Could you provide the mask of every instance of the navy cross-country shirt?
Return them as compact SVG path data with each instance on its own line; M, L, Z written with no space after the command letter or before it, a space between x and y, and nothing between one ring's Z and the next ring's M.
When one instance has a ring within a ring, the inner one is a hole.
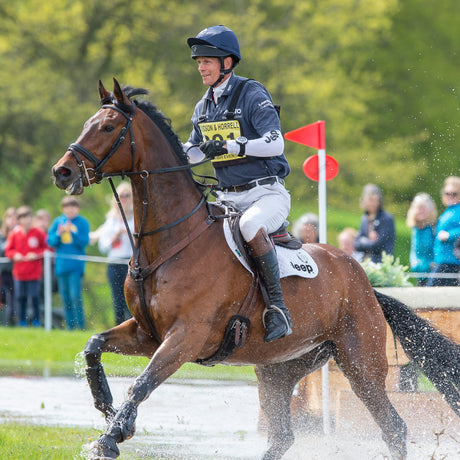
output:
M250 79L245 85L240 95L234 111L234 119L240 123L241 135L245 136L248 140L260 138L268 132L274 130L281 131L280 120L269 93L261 83ZM248 183L252 180L270 176L277 176L283 179L289 174L290 169L284 154L271 157L255 157L247 156L247 162L243 164L234 164L215 168L215 172L221 186L226 187ZM194 127L188 141L192 144L198 144L204 141L198 124L203 113L203 106L206 102L206 122L227 120L226 116L233 94L239 83L246 79L232 74L223 93L219 98L217 106L213 104L210 88L196 106L191 120Z

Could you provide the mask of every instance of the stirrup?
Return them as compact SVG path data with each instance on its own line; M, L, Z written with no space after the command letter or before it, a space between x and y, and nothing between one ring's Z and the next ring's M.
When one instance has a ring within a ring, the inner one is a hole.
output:
M287 330L284 336L288 336L288 335L292 334L292 330L291 323L282 309L274 305L269 306L271 307L265 307L263 311L263 321L264 329L266 329L266 325L265 318L266 314L271 310L275 310L281 314L287 327Z

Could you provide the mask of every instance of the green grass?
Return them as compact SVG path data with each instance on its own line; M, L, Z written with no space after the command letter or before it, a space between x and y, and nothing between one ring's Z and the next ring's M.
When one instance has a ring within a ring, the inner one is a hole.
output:
M83 373L85 364L81 353L87 341L94 333L89 331L71 331L57 330L45 331L40 328L14 328L0 327L0 375L49 375L53 376L64 375L74 375L75 371L79 374ZM186 363L171 377L179 379L207 379L256 381L252 366L226 366L220 365L210 368L190 363ZM148 363L148 358L124 356L105 352L101 358L108 376L138 376Z
M49 427L15 423L2 423L0 426L0 458L12 460L63 460L80 459L81 446L95 440L99 435L98 431L94 429Z

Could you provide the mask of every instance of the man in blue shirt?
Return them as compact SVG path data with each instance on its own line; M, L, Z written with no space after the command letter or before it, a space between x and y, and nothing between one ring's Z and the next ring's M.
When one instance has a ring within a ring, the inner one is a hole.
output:
M195 107L192 119L193 129L187 143L183 145L192 163L200 161L205 157L211 159L218 182L218 200L234 202L243 213L240 220L241 233L249 246L269 298L269 304L264 311L263 318L266 331L264 342L270 342L292 333L292 321L283 300L276 254L268 234L274 232L282 226L290 210L290 196L284 186L284 180L291 170L283 153L284 145L279 116L269 93L261 83L236 76L232 71L241 58L238 40L233 31L220 24L203 30L198 35L187 40L191 50L191 57L196 61L204 85L210 87Z

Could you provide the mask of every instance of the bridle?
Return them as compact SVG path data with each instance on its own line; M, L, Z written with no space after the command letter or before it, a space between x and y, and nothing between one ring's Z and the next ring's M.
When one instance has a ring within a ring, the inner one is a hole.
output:
M135 143L132 128L132 122L134 115L136 106L132 104L132 110L128 113L115 105L104 104L100 109L112 109L117 111L126 118L126 122L119 135L103 158L100 160L81 144L75 143L70 144L69 149L74 156L80 169L81 177L83 181L86 179L90 188L92 187L92 180L96 183L100 183L103 177L102 168L116 152L124 141L128 132L131 139L131 157L132 155L131 170L134 168L135 148ZM84 161L81 160L78 154L82 155L94 165L93 168L87 168ZM90 178L90 171L92 176Z

